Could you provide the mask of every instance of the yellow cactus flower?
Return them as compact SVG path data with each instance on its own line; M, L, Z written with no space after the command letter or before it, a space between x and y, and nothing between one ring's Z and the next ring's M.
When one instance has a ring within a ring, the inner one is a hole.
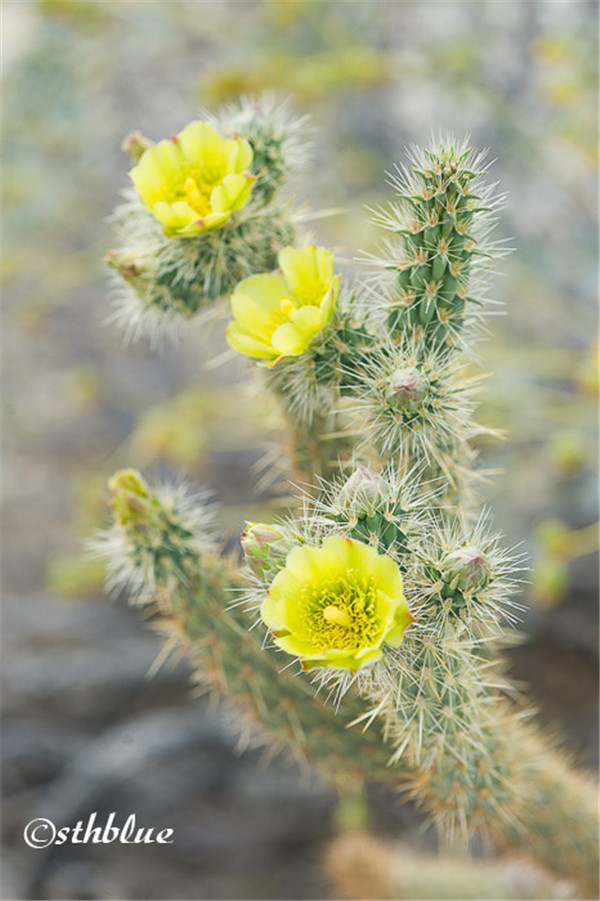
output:
M262 620L272 632L276 643L283 651L300 658L303 668L326 667L342 668L354 671L381 658L383 642L394 647L400 645L404 631L412 620L404 595L401 574L390 556L379 554L373 547L348 538L331 536L319 547L305 546L294 549L287 557L285 567L275 578L261 607Z
M253 160L253 150L248 142L240 138L223 138L208 122L194 121L186 126L180 134L150 147L143 152L137 164L129 173L144 205L162 224L166 236L189 236L212 231L222 226L234 212L243 208L248 201L256 178L247 171Z
M282 357L301 355L322 329L331 321L339 293L339 276L333 275L333 253L325 248L305 244L300 251L289 246L280 251L278 258L280 268L278 272L253 275L238 284L230 300L234 319L227 328L227 338L229 345L242 354L265 361L270 368Z

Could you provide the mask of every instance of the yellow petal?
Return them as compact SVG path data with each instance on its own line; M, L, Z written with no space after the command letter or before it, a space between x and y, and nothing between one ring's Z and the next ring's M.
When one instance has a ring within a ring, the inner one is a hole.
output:
M235 173L240 173L249 169L253 161L254 154L251 146L246 140L239 138L228 139L225 143L229 170Z
M257 177L246 174L232 174L226 175L221 184L213 189L211 196L211 203L212 209L216 212L226 212L236 211L242 208L247 202Z
M313 648L310 641L301 639L294 635L288 635L290 636L275 637L274 641L276 645L289 654L301 657L304 655L309 655Z
M162 186L168 186L182 179L182 156L178 145L171 140L164 140L149 148L143 155L136 166L130 171L130 176L135 182L139 175L158 188Z
M402 578L397 566L389 556L385 555L377 555L377 578L379 588L386 594L393 599L399 599L404 597Z
M319 308L320 322L323 327L331 321L336 306L339 289L340 276L335 276L330 287L323 300Z
M333 270L334 260L333 253L326 248L320 247L315 247L315 263L318 277L323 283L328 284L333 279Z
M278 256L279 263L286 281L292 291L300 296L302 288L308 284L313 284L317 275L314 256L314 248L306 244L301 251L291 247L287 247L281 250Z
M281 620L278 607L278 599L269 591L264 599L260 610L261 618L268 628L275 631L286 628Z
M331 536L326 538L321 547L321 566L329 572L330 571L335 574L347 572L349 567L353 544L352 539L339 536Z
M269 345L253 337L238 327L236 323L230 322L227 328L226 338L230 346L238 352L256 359L262 359L269 360L276 356Z
M152 208L153 213L163 224L166 229L174 233L180 228L184 227L197 218L197 214L184 202L169 204L163 201L158 201Z
M382 657L382 652L378 649L367 649L364 651L360 651L348 653L347 651L335 650L330 650L318 655L314 655L310 657L302 658L303 669L307 670L320 666L332 666L336 668L342 668L355 671L365 664L374 662Z
M273 333L271 340L273 348L281 354L291 356L295 356L301 354L306 348L308 343L305 336L292 322L288 322L277 327Z
M187 162L194 165L219 162L224 156L225 148L225 141L214 128L206 122L200 121L195 121L188 124L182 131L177 138L181 151ZM223 158L221 165L225 162Z
M191 222L199 219L198 213L185 201L176 201L171 204L171 209L175 217L183 224L188 224Z
M282 626L295 636L303 640L309 640L305 610L305 604L301 598L301 586L306 585L306 581L300 582L287 565L275 578L269 590L271 609L276 610Z
M281 302L285 295L285 285L282 278L275 274L261 273L248 277L236 286L231 299L235 317L242 323L245 317L242 304L248 303L251 308L248 325L251 326L253 318L259 309L264 316L279 311Z
M285 569L289 571L301 585L302 584L309 582L315 577L319 577L323 569L323 556L322 549L309 546L300 546L291 551L286 560L286 565Z
M395 648L401 644L405 629L414 621L414 617L409 612L405 601L404 604L398 604L395 613L394 624L392 628L385 636L385 642Z
M226 222L230 217L230 213L210 213L201 217L197 221L203 231L212 231L218 228Z
M354 660L361 666L365 664L374 662L382 657L382 651L378 648L371 648L367 649L358 650L354 656Z
M292 322L306 337L306 343L308 344L321 328L320 315L320 311L318 307L312 306L303 306L292 315Z
M280 277L268 274L260 274L250 277L238 284L231 297L231 308L236 321L244 330L262 340L270 343L271 335L277 320L273 318L279 311L283 291L285 287Z

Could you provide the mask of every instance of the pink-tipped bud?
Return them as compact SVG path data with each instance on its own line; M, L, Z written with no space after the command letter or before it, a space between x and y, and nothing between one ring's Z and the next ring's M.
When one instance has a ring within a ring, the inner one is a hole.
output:
M266 567L269 561L269 552L270 546L280 541L283 537L282 533L275 527L267 524L248 522L241 538L241 544L247 563L254 572L259 575Z
M427 391L427 382L422 373L415 367L408 367L396 370L388 377L386 388L386 399L396 408L404 412L411 413L416 411L421 405Z
M121 146L122 150L130 154L136 162L141 158L147 149L152 146L152 142L147 139L138 131L133 131L125 138Z
M343 486L338 494L337 503L340 507L348 509L357 516L372 516L389 494L389 486L386 481L364 465L359 465Z
M475 545L469 544L448 555L443 562L443 576L453 590L457 588L473 592L482 589L488 582L490 575L490 569L489 562L481 550Z

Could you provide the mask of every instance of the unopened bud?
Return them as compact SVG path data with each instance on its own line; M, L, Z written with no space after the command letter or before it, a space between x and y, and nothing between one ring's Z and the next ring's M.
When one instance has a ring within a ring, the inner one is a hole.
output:
M348 508L358 516L372 516L389 494L389 485L385 480L363 465L359 465L340 490L337 499L337 504L343 508Z
M111 504L117 523L124 525L145 518L150 510L152 499L147 485L138 472L132 469L118 471L108 482L112 497Z
M121 146L122 150L130 154L136 162L141 158L147 149L152 146L152 142L147 139L138 131L133 131L125 138Z
M152 267L147 257L138 251L121 251L109 250L104 257L104 262L119 272L122 278L130 282L134 283L145 278L150 278L153 274Z
M422 373L415 367L409 367L396 370L387 378L386 399L398 409L404 412L415 412L421 404L427 392L427 382Z
M283 535L275 526L260 523L248 522L246 528L241 537L241 544L247 563L256 574L260 574L269 562L269 547L282 539Z
M487 584L490 574L490 568L488 560L481 550L475 545L467 545L448 555L443 562L443 576L453 590L457 588L473 592L482 589Z

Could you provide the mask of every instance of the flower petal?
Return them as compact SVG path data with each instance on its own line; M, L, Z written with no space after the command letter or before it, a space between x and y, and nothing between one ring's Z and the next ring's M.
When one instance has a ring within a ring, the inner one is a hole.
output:
M137 189L152 190L162 192L170 190L174 185L183 182L182 155L177 144L170 140L164 140L147 149L140 159L138 163L129 173ZM148 204L153 201L147 200Z
M362 652L349 653L345 651L330 650L318 655L302 658L303 669L307 670L317 667L331 667L347 669L355 671L366 664L374 662L382 657L382 653L380 649L369 648Z
M322 549L309 546L301 546L292 550L287 556L285 570L289 571L295 578L299 584L303 584L311 581L313 577L317 577L322 574L323 566L319 558Z
M319 308L314 306L303 306L294 313L291 320L296 327L306 336L307 344L311 341L320 330L321 326Z
M209 164L213 165L225 162L225 141L213 126L203 121L193 121L184 128L177 138L181 151L187 162L195 166L199 164L205 165Z
M404 632L414 619L406 607L399 605L396 610L393 628L385 635L385 642L391 646L396 647L400 645L402 641Z
M243 330L234 322L230 322L227 327L226 337L227 341L232 348L238 352L256 359L268 360L272 359L275 355L270 345L253 337Z
M377 573L378 585L382 591L386 593L391 598L395 600L404 599L402 577L395 562L387 555L378 555L377 566Z
M301 251L292 247L287 247L281 250L278 256L279 265L284 275L286 281L292 291L296 291L303 283L314 281L316 273L312 252L313 248L305 244Z
M333 272L333 254L329 250L311 245L304 245L301 251L291 247L284 248L278 256L281 269L293 295L299 300L302 305L309 304L318 306L329 289ZM321 276L320 271L328 271L330 267L331 273L324 280Z
M292 356L296 356L302 353L306 348L308 343L303 333L292 322L288 322L277 327L273 333L271 340L274 349L280 354Z
M225 176L220 185L214 188L211 194L211 205L214 212L228 212L240 210L247 203L257 177L244 172L244 174L230 174Z
M240 138L232 138L225 141L228 164L230 170L236 173L240 173L248 170L252 164L254 155L253 150L248 141Z
M329 289L320 305L319 311L321 327L327 324L331 321L336 306L339 290L340 276L335 276Z
M281 301L284 297L285 286L280 276L269 274L258 274L249 277L237 285L231 297L231 307L234 316L239 325L245 328L252 334L259 334L269 340L273 328L265 330L268 318L274 313L279 313Z
M285 627L279 615L279 602L276 595L275 597L270 590L261 604L260 614L263 621L271 630L283 630Z
M188 204L183 201L179 201L172 204L168 204L163 201L158 201L152 208L153 213L163 224L166 231L173 233L189 225L198 218L197 214Z
M290 636L275 637L274 640L276 645L288 653L302 658L306 654L310 654L313 648L309 640L303 640L294 635L288 635Z

